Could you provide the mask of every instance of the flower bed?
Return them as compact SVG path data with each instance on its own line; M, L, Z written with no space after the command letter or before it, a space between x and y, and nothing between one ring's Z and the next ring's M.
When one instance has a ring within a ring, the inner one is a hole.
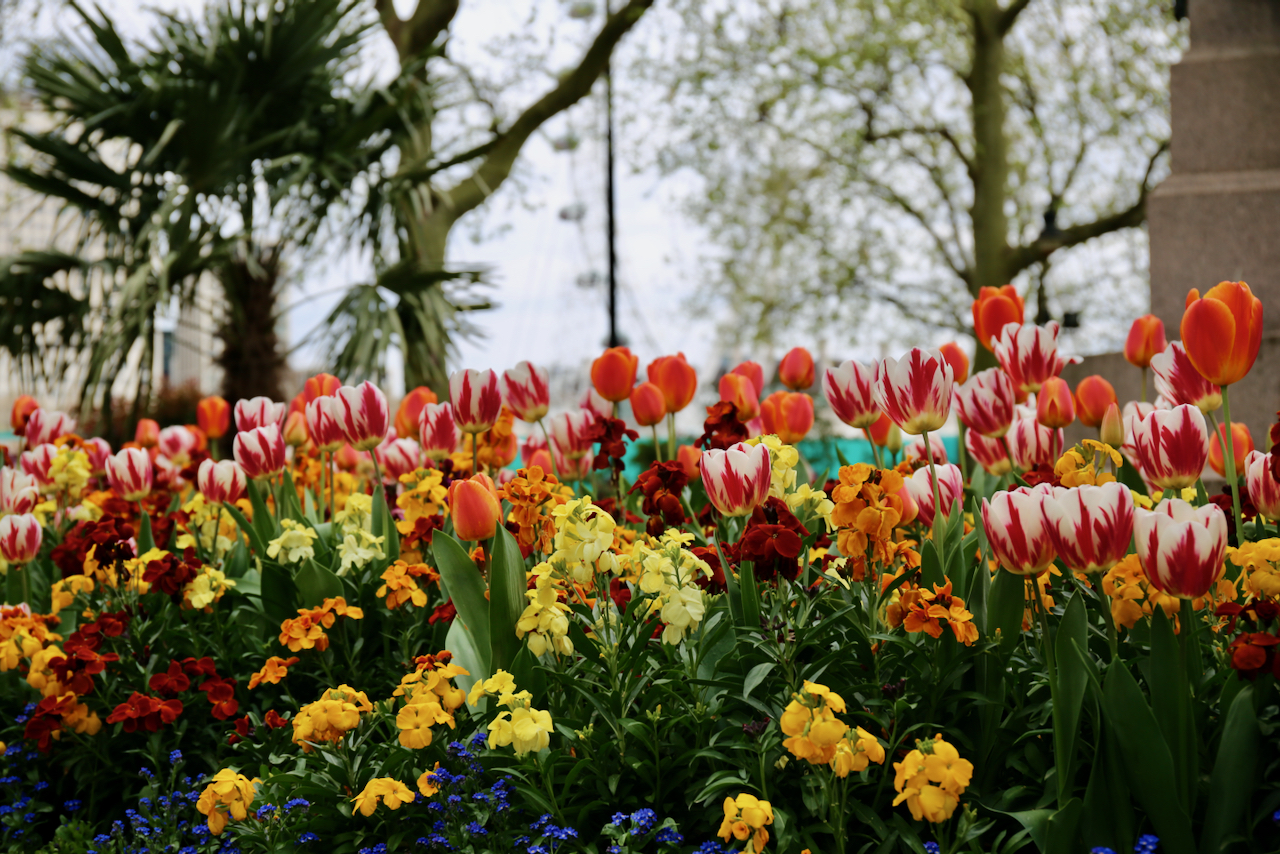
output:
M1277 851L1280 790L1275 751L1280 485L1272 457L1246 448L1248 433L1205 426L1256 356L1260 312L1245 285L1222 285L1190 304L1181 344L1166 346L1147 318L1136 324L1130 361L1155 368L1160 400L1121 407L1102 377L1065 389L1054 327L1023 326L1016 294L984 291L973 310L1001 366L974 374L958 347L827 369L820 384L834 415L873 441L878 460L811 474L793 446L813 427L814 361L797 349L778 365L783 390L767 395L763 369L748 362L723 377L697 443L677 448L669 416L691 404L698 380L682 356L657 359L637 387L637 359L621 347L597 359L583 408L547 419L546 373L534 367L454 374L449 404L418 388L392 413L380 389L317 375L290 406L261 399L236 403L232 460L215 456L231 432L232 408L218 397L202 401L197 426L138 424L135 440L114 454L104 440L81 438L72 419L20 399L12 417L25 449L0 472L0 546L8 604L0 613L3 842L14 851L854 852ZM621 462L639 435L617 412L628 400L634 426L652 430L654 462L631 484ZM938 439L954 402L974 468L950 464ZM1208 496L1199 477L1207 462L1246 488ZM1061 428L1079 417L1100 436L1064 449ZM539 427L520 448L514 420ZM904 449L899 429L921 438Z

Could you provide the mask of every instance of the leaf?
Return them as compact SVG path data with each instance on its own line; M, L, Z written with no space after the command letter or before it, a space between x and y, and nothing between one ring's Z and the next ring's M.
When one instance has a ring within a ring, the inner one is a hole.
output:
M223 504L224 509L229 513L249 539L251 549L261 560L265 560L267 547L266 541L262 539L257 529L250 523L239 509L229 504Z
M327 598L334 598L344 595L344 589L341 579L329 569L320 565L314 559L308 559L297 572L294 579L303 607L318 607Z
M264 544L277 536L276 521L268 509L260 492L256 481L249 479L246 484L246 491L251 503L253 514L253 520L252 524L260 539ZM265 547L260 556L265 559Z
M519 546L510 532L500 525L492 542L489 571L489 627L490 659L492 670L509 669L524 644L517 636L516 625L527 603L525 592L527 588L525 565Z
M760 624L760 609L759 586L753 574L753 561L741 561L739 569L739 576L738 580L742 615L740 624L750 630L758 628Z
M137 539L138 549L138 556L143 555L155 548L155 544L149 514L143 510L140 514L140 528Z
M279 565L270 561L263 561L261 571L261 595L264 611L270 620L277 624L297 616L296 599L296 588L293 578Z
M283 471L283 485L280 491L282 509L281 517L302 521L304 518L301 506L298 499L296 488L288 468Z
M453 654L453 663L467 671L466 675L461 674L455 677L455 683L468 695L475 683L488 678L489 672L474 636L458 617L451 623L445 639L446 649ZM439 536L439 531L432 538Z
M1191 806L1188 793L1188 759L1186 755L1186 730L1189 720L1189 696L1177 642L1173 630L1172 621L1167 618L1162 608L1155 608L1151 620L1151 649L1150 666L1146 673L1150 691L1151 707L1165 742L1170 747L1183 807L1190 812Z
M761 683L776 666L776 662L767 662L753 666L748 673L744 681L743 696L745 698Z
M445 582L451 598L458 612L455 622L460 621L464 624L479 652L483 672L490 673L490 630L489 603L485 597L486 586L484 580L475 564L460 544L452 536L437 530L432 537L432 552L436 560L437 568Z
M1080 799L1072 798L1048 818L1045 829L1045 845L1043 850L1048 854L1076 854L1080 849L1078 843L1078 828L1084 804Z
M522 646L508 669L515 681L517 688L521 690L528 690L532 695L532 704L536 707L540 706L546 687L544 675L538 667L538 660L527 647Z
M380 488L375 491L373 503L371 525L372 533L375 537L384 536L383 551L386 555L384 564L388 566L400 557L399 542L399 533L390 514L386 499L386 491Z
M1059 802L1063 803L1071 791L1074 771L1076 738L1084 696L1088 683L1088 673L1084 662L1077 653L1077 649L1087 649L1087 628L1084 597L1078 592L1067 604L1054 641L1056 653L1058 686L1053 711L1055 762L1058 780Z
M1236 694L1228 710L1210 781L1208 806L1202 831L1200 849L1201 854L1220 854L1226 841L1234 834L1247 836L1246 820L1255 785L1258 761L1261 750L1261 735L1255 711L1252 686L1246 686Z
M1002 570L997 573L991 587L987 613L986 637L994 639L996 631L1001 632L1001 653L1007 656L1016 645L1021 635L1022 620L1026 604L1026 593L1025 580L1020 576Z
M940 555L935 544L932 540L925 540L921 554L921 587L941 586L946 583ZM944 526L939 526L940 535Z

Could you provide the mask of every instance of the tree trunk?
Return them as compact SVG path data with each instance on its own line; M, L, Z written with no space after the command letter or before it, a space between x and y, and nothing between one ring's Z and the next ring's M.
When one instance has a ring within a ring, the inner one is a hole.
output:
M222 395L233 405L239 400L262 396L278 401L283 399L281 384L286 367L286 358L281 354L276 330L278 286L281 269L278 248L252 247L250 255L238 252L218 266L217 274L224 291L226 315L218 333L224 347L216 360L224 372Z

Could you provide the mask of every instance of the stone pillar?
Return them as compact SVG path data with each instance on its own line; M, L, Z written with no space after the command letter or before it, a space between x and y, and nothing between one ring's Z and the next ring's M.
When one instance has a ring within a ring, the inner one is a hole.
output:
M1148 204L1152 312L1163 319L1169 340L1177 340L1187 292L1194 287L1203 292L1221 280L1245 280L1264 305L1264 334L1259 358L1250 376L1232 388L1233 417L1249 425L1258 446L1265 447L1265 433L1280 408L1280 0L1190 0L1191 45L1184 57L1171 71L1172 173L1151 195Z

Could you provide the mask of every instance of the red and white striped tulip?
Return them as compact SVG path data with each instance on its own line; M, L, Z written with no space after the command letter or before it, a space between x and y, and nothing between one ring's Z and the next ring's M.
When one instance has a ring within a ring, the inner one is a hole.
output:
M273 424L238 433L233 442L233 452L235 460L243 470L246 476L255 480L274 476L282 470L286 463L286 446L278 425Z
M65 413L41 409L36 409L31 414L25 429L25 437L29 447L53 442L65 435L73 434L76 429L76 420Z
M941 465L948 463L948 458L944 442L935 435L929 435L929 443L931 447L933 463ZM918 437L911 444L907 445L904 454L904 459L908 461L926 459L926 451L923 437Z
M997 476L1005 475L1012 470L1012 463L1008 456L1004 441L1000 439L992 439L972 430L967 430L965 434L965 445L968 451L977 461L987 473Z
M176 425L162 429L159 434L157 444L158 452L170 460L176 467L181 468L190 462L192 452L196 450L199 444L199 438L188 427Z
M39 501L38 483L35 478L16 469L0 467L0 514L20 514L29 513Z
M1243 469L1247 487L1247 493L1259 514L1271 520L1280 519L1280 483L1272 473L1272 453L1264 454L1255 450L1248 455ZM0 481L0 496L2 493L2 481Z
M700 461L701 477L710 501L721 514L727 516L747 516L767 499L771 482L771 464L768 449L763 443L752 446L744 443L737 443L726 450L714 449L703 451Z
M124 448L108 459L106 465L106 475L109 484L118 497L126 501L136 501L147 496L153 487L155 475L150 455L144 450L137 448Z
M1062 452L1064 440L1064 431L1042 425L1034 414L1030 414L1015 418L1004 439L1007 444L1011 462L1019 471L1027 471L1041 464L1053 466Z
M340 425L343 414L343 404L335 397L326 395L316 397L305 405L305 416L308 433L318 450L331 453L336 451L347 441Z
M246 478L244 472L237 463L231 460L215 461L206 458L201 464L197 473L197 485L205 500L212 504L235 503L246 493Z
M550 422L550 435L556 451L570 461L575 461L590 453L593 442L589 437L590 429L596 422L598 415L585 408L556 415Z
M17 514L0 517L0 554L9 564L22 565L32 562L39 552L43 536L43 531L35 516L28 514Z
M391 429L391 415L386 397L378 387L368 380L357 386L343 386L333 395L341 404L342 415L338 423L347 442L357 451L368 451L380 444L386 437Z
M505 371L503 375L503 382L506 403L517 418L528 423L536 423L546 415L549 408L549 377L546 369L532 364L527 361L521 361L512 369Z
M1033 488L1022 487L1009 491L997 491L990 500L984 499L982 506L982 523L988 542L1001 566L1011 573L1022 576L1039 575L1049 567L1057 555L1049 526L1046 522L1042 508L1045 498L1052 495L1053 487L1048 484L1041 484Z
M579 408L590 412L603 419L612 418L612 404L604 398L595 390L594 386L589 386L579 401Z
M930 476L930 468L926 466L915 471L913 475L905 480L905 487L918 507L918 520L927 527L933 527L935 516L935 506L932 480ZM949 516L953 506L963 495L963 481L959 468L953 464L935 465L937 476L942 518Z
M906 433L914 435L939 429L946 421L950 413L953 384L952 368L939 351L913 347L900 361L888 357L876 365L873 393L879 407Z
M448 403L426 404L419 414L419 434L420 446L427 459L438 460L446 459L457 450L462 440L461 434L454 421L452 405Z
M269 398L264 396L260 396L249 399L240 399L234 406L234 417L238 431L245 432L260 427L271 425L282 425L287 413L288 408L286 404L274 402Z
M1173 342L1163 351L1152 357L1150 366L1154 372L1157 392L1175 405L1186 404L1195 406L1207 415L1221 407L1222 401L1221 388L1203 377L1195 368L1181 342Z
M37 446L28 451L23 452L20 458L20 463L24 472L35 479L42 492L49 492L54 484L51 468L53 460L57 455L58 447L52 444L45 443Z
M1180 489L1194 485L1203 473L1209 453L1209 437L1204 416L1198 408L1184 403L1169 410L1154 410L1134 423L1132 440L1136 449L1138 467L1148 481L1160 489Z
M459 370L450 375L450 401L452 405L455 424L463 433L479 433L490 429L499 417L503 401L498 376L493 370L478 371L473 369Z
M111 446L106 440L99 437L93 437L85 440L84 449L88 457L91 471L94 475L105 474L105 462L112 454Z
M867 366L850 359L837 367L826 368L822 382L824 394L837 418L848 426L865 430L875 424L883 414L875 401L873 390L875 371L874 366Z
M954 401L958 418L968 429L988 438L997 439L1005 435L1012 423L1016 401L1013 383L1008 374L998 368L989 368L975 374L954 390Z
M419 443L413 439L402 439L396 438L374 448L385 480L393 483L398 482L401 476L413 472L419 467L422 455Z
M1071 570L1087 573L1099 573L1108 570L1121 560L1127 552L1134 531L1134 503L1131 491L1120 483L1113 482L1100 485L1084 485L1072 488L1054 487L1052 495L1044 498L1041 508L1058 556Z
M1055 320L1043 326L1010 323L1005 326L995 344L994 352L1001 367L1012 379L1015 390L1028 393L1038 392L1047 379L1058 376L1066 365L1080 361L1079 357L1065 358L1057 353L1059 325Z
M1143 570L1151 584L1162 592L1179 598L1194 599L1205 595L1224 574L1229 523L1222 509L1213 503L1197 508L1179 498L1164 499L1153 510L1137 509L1134 525L1136 551Z
M1123 438L1119 449L1128 461L1136 468L1140 468L1137 453L1137 448L1133 438L1134 434L1134 429L1138 421L1156 409L1156 405L1148 402L1130 401L1124 405L1122 412Z

